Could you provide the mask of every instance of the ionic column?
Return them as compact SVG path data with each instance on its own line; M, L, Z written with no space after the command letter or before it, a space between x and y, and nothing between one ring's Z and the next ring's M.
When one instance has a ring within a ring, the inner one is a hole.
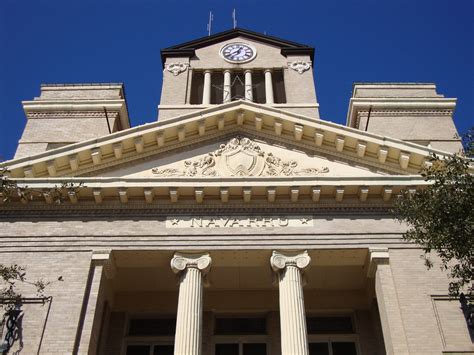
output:
M252 82L252 71L250 70L245 70L245 99L249 101L253 101Z
M271 69L266 69L264 73L265 73L265 85L266 103L269 104L273 104L274 102L273 88L272 77L272 73Z
M311 259L306 251L299 253L282 253L274 251L270 260L271 267L278 274L279 288L280 320L281 332L281 355L309 355L306 322L304 301L302 285L302 271L309 266Z
M208 105L209 103L210 105L211 93L211 71L209 70L205 70L204 73L204 78L203 97L202 104Z
M223 101L224 103L232 101L231 100L231 70L224 70L224 77L223 96Z
M200 355L202 346L203 283L203 277L209 271L211 264L211 259L209 254L184 254L176 253L171 261L171 268L176 273L180 273L180 280L175 340L174 355Z

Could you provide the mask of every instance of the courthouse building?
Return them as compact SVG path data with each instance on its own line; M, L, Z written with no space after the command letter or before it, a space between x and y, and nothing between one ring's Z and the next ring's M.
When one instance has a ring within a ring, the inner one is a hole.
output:
M246 30L236 29L162 49L163 82L158 121L131 128L123 84L65 84L43 85L39 96L22 103L28 120L14 159L3 163L12 179L33 192L26 198L16 197L0 206L0 263L25 265L28 280L54 281L46 289L46 300L36 295L33 287L22 289L21 313L15 325L18 335L8 354L227 355L310 355L441 354L474 353L473 343L458 300L447 297L448 276L437 268L426 270L420 248L401 239L406 228L390 215L390 205L402 189L418 190L427 185L419 173L433 152L441 156L459 151L461 144L452 119L457 100L440 94L434 84L404 83L354 83L345 126L320 118L313 68L317 65L312 47ZM55 190L66 180L73 188ZM4 323L2 342L9 330Z

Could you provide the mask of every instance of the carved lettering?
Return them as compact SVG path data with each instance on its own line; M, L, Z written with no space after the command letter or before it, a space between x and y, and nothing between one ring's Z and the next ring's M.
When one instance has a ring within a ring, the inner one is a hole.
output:
M191 227L203 227L202 220L202 218L192 218L191 221Z
M257 229L262 228L276 228L299 227L313 227L313 220L312 216L217 216L213 217L207 216L201 216L185 217L174 216L166 218L166 228L194 228L198 229L215 228L253 228Z

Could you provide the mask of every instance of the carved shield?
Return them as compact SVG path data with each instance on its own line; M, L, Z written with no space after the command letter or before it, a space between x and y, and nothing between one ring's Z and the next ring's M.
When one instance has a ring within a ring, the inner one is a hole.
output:
M237 176L257 176L261 174L264 168L264 158L256 152L238 145L236 148L225 152L221 155L218 164L221 170L227 173L224 175Z

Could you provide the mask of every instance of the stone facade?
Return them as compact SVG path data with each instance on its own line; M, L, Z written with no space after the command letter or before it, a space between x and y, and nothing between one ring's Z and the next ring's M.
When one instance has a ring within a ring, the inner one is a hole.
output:
M35 191L31 199L16 199L0 205L0 263L25 265L28 279L54 281L47 288L48 299L38 298L30 286L23 289L21 334L9 352L21 354L180 354L222 354L311 355L319 352L335 354L439 354L474 353L472 339L457 300L447 297L448 278L436 266L427 271L420 257L422 250L401 240L406 227L389 215L390 204L401 189L422 189L426 183L418 173L433 152L443 156L457 149L458 141L447 136L456 132L451 118L455 100L441 98L433 85L391 84L356 85L349 109L347 127L320 120L313 79L311 47L238 29L163 50L164 76L159 121L130 129L123 121L127 109L121 85L42 87L42 99L24 104L29 120L19 147L27 153L5 163L11 178ZM258 104L245 99L216 105L191 105L188 101L191 70L257 68L282 67L287 104ZM248 63L231 64L218 55L222 45L239 41L257 47L257 57ZM60 143L52 137L62 135L48 129L49 120L61 122L76 119L82 132L65 131ZM65 193L60 204L54 203L52 190L66 180L83 186ZM103 110L89 108L96 99L108 105L113 132L104 131ZM51 109L46 102L74 101L75 109ZM402 126L419 121L419 131L404 132ZM445 152L435 145L441 141L448 144ZM69 145L43 146L34 151L36 145L62 143ZM91 125L100 137L89 137ZM367 131L365 127L369 108L371 112ZM427 128L435 122L442 130ZM65 141L73 133L76 140Z

